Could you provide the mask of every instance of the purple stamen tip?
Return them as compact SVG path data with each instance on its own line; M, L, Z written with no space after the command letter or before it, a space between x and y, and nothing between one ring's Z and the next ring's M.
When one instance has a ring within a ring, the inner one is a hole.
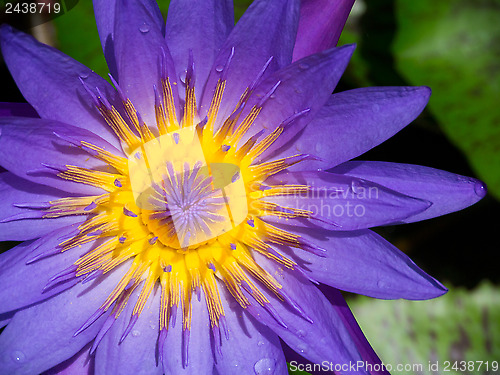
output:
M120 339L119 343L122 343L128 335L133 328L138 319L139 315L136 314L132 315L132 316L128 325Z
M156 242L158 238L157 236L156 236L152 238L148 240L148 241L150 245L154 245Z
M129 210L125 207L123 207L123 212L126 216L133 217L133 218L138 217L136 216L138 215L133 212Z
M227 145L222 145L221 150L222 148L222 151L226 152L230 150L231 146Z
M230 243L230 246L232 250L236 250L237 246L236 244L232 243Z
M214 264L213 263L209 263L208 266L208 268L212 270L214 272L216 272L216 268Z
M84 208L84 211L89 211L94 210L97 206L97 205L93 200L88 206Z
M163 268L164 272L171 272L172 270L172 265L167 265L167 266Z
M119 179L115 179L114 181L114 185L118 187L122 187L122 184Z
M124 244L124 242L125 242L127 238L124 236L120 236L118 240L120 244Z
M97 230L87 233L87 236L98 236L102 234L104 232L101 230Z
M281 81L278 81L261 99L257 105L257 107L262 107L267 100L273 95L278 87L281 83Z
M234 175L233 176L231 180L232 183L236 182L240 177L239 172L238 172Z
M175 143L178 144L180 137L178 133L173 133L173 138Z
M247 223L252 227L255 227L254 220L252 219L248 220L247 219Z

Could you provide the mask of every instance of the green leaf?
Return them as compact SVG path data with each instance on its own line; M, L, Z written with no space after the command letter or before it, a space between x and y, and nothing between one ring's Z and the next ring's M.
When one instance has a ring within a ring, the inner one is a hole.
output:
M478 175L488 184L489 191L500 199L500 108L499 104L500 88L500 28L498 24L500 17L500 0L422 0L416 1L396 0L399 28L393 49L399 72L411 83L417 85L426 84L434 90L428 107L439 121L445 133L465 154Z
M310 373L304 371L296 370L292 370L290 363L287 362L287 365L289 374L300 375L310 375Z
M474 364L474 371L454 371L450 366L457 361L489 361L490 371L492 362L500 360L500 288L484 283L472 292L462 289L452 289L444 296L430 301L408 301L404 300L384 301L359 296L349 302L351 308L364 332L384 364L392 366L391 374L416 374L433 375L428 365L437 363L438 371L433 373L460 374L487 374L485 366L478 370L478 363ZM402 371L396 371L397 364L413 366ZM450 361L449 371L444 371L445 361Z
M80 1L74 8L64 15L55 19L54 23L57 35L58 47L61 51L87 66L103 77L107 79L108 69L103 54L94 17L93 7L91 1Z

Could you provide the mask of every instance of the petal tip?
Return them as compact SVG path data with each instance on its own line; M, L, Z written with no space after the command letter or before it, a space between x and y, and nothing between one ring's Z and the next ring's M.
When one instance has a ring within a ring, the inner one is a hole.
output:
M487 185L482 181L477 179L473 179L474 185L474 191L475 193L478 197L478 201L482 199L486 196L487 192Z

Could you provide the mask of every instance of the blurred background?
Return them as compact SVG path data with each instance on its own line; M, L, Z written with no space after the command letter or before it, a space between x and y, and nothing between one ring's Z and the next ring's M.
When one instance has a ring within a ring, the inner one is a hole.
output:
M426 85L432 88L433 94L426 109L418 119L391 139L360 157L364 160L377 160L424 165L482 179L488 184L489 193L480 203L463 211L419 223L377 229L377 231L411 257L419 266L446 285L451 291L446 295L433 301L383 301L361 296L347 295L348 301L368 339L384 362L390 364L423 364L423 368L408 368L400 374L494 374L490 362L500 360L500 215L500 0L357 0L351 14L339 44L356 43L357 49L336 91L369 86L385 86ZM64 15L40 24L44 19L23 16L15 19L16 27L25 29L43 42L55 46L107 78L107 70L96 30L91 1L65 1ZM24 102L2 60L0 70L1 83L0 102ZM490 361L489 369L458 371L450 367L454 361ZM251 2L247 0L235 0L236 18L240 17ZM439 371L430 371L428 362L439 363ZM168 7L168 1L159 1L165 17ZM10 248L15 243L0 243L0 250ZM451 361L449 372L444 371L445 361Z

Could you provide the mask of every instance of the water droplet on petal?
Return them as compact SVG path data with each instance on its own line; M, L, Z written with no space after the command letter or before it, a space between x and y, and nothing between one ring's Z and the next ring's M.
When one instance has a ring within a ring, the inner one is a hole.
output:
M261 359L255 363L254 367L254 371L256 375L274 374L274 369L275 371L276 364L275 360L268 358L263 358Z
M184 71L180 73L179 78L182 83L185 84L186 80L187 71L185 69Z
M81 72L79 75L79 76L81 79L85 79L88 78L90 73L88 73L90 72L86 70L86 71Z
M20 351L13 351L11 355L12 360L17 363L22 363L25 361L26 357L24 353Z
M377 286L380 288L385 288L386 286L386 282L382 280L380 280L377 282Z
M296 88L294 89L295 93L300 94L302 93L302 90L298 88Z
M140 331L138 330L133 330L132 332L132 336L135 337L141 336L140 335Z
M220 73L221 72L222 72L224 67L221 65L217 65L215 69L216 71Z
M372 111L375 112L379 112L380 108L381 107L377 104L373 104L372 107Z
M304 345L300 345L297 347L298 353L305 353L305 352L307 348L308 347Z
M357 194L358 192L358 190L359 186L357 181L352 181L351 185L351 189L354 194Z
M315 146L315 150L316 152L320 152L322 148L322 145L319 143L318 142Z
M483 182L478 180L479 181L476 181L474 188L476 194L481 198L485 196L487 192L487 187Z
M150 28L148 24L147 23L143 23L139 28L139 29L141 33L145 33L149 32Z
M305 337L306 336L306 332L302 330L298 330L300 331L297 331L297 336L301 338Z
M258 341L257 345L260 346L266 345L265 344L265 342L263 341Z
M309 64L305 63L300 63L299 66L300 69L304 70L309 68Z

